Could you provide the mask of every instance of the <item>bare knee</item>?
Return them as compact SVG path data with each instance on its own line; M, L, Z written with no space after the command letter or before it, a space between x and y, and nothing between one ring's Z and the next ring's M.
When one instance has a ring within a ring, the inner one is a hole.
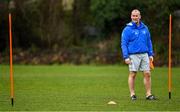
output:
M130 72L129 74L129 78L131 78L135 79L136 75L136 72Z
M144 71L144 78L149 79L151 78L151 74L150 71Z

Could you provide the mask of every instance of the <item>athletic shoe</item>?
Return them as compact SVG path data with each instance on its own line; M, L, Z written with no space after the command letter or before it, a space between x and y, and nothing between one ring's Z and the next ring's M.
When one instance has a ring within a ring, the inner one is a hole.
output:
M131 98L131 100L136 100L137 99L136 95L132 95Z
M156 97L154 95L150 95L146 97L146 100L156 100Z

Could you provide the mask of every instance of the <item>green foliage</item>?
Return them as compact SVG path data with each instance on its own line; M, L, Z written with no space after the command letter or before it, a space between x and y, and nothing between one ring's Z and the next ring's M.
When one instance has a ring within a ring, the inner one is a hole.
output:
M129 13L127 10L124 9L126 8L125 5L126 5L124 1L123 3L123 0L110 0L112 1L108 0L91 0L91 11L94 18L93 24L99 28L100 28L103 34L107 35L111 32L112 32L113 27L117 26L116 27L116 30L118 26L116 25L119 25L119 21L120 21L120 24L122 24L125 22L121 21L122 20L128 17L126 16L130 14Z
M180 4L180 0L171 0L173 1L165 0L103 0L74 0L72 6L72 10L65 10L62 4L62 0L15 0L15 9L12 9L13 18L13 46L18 49L18 48L31 51L31 48L44 49L42 50L56 48L56 50L61 49L74 48L83 48L87 51L90 47L95 49L93 50L98 52L102 49L95 47L102 43L108 43L110 46L105 47L107 52L111 52L112 48L113 49L117 50L117 45L119 49L120 34L122 30L127 23L131 21L130 17L130 13L132 9L136 8L140 10L142 17L142 21L147 24L150 30L156 53L159 57L164 56L162 55L167 54L167 50L162 50L162 49L167 44L169 13L173 14L175 10L179 10ZM5 51L8 47L8 13L9 13L7 1L0 0L0 5L1 8L0 13L0 51ZM172 46L178 47L178 34L175 34L175 39L174 37L175 45ZM113 40L118 40L114 42L113 46L111 42ZM167 61L167 58L163 59Z
M100 20L98 21L94 21L98 23L95 24L98 24L103 25L105 21L109 21L113 19L118 17L119 16L118 13L120 14L122 13L118 11L122 9L119 9L121 1L119 0L111 0L113 1L105 0L92 0L91 2L92 6L91 4L91 9L94 15L96 20Z

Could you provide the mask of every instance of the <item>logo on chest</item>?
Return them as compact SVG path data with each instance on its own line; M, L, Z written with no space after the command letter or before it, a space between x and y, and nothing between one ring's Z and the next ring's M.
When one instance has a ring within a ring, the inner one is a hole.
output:
M143 29L142 34L146 34L146 31L144 30Z
M142 31L133 31L132 34L136 36L140 35L139 34L139 33L145 35L146 33L146 31L144 30Z
M137 36L139 33L139 31L133 31L132 34Z

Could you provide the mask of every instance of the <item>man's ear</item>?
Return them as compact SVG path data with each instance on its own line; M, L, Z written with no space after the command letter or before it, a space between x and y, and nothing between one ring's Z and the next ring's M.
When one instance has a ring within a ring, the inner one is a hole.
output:
M139 18L140 20L141 18L141 14Z

